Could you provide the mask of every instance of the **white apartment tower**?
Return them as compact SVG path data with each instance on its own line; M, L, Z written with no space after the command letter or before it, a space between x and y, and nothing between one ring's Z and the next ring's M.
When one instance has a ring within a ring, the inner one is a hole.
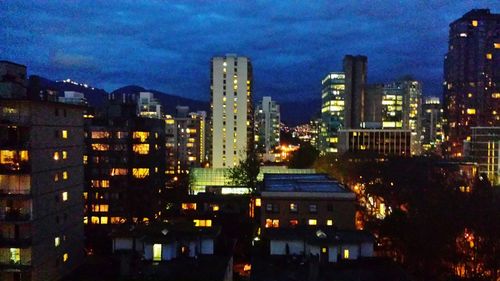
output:
M234 54L228 54L223 57L213 57L211 63L211 134L212 138L211 149L211 163L213 168L229 168L237 165L242 158L246 157L248 149L253 145L254 134L253 129L252 88L252 68L250 60L245 57L239 57Z

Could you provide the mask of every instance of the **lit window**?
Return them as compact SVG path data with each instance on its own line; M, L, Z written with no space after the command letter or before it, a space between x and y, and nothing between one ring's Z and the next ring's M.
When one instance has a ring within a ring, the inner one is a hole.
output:
M467 110L467 114L472 115L476 114L476 110L474 108L470 108L468 109Z
M323 254L327 253L327 248L326 247L322 247L322 250L321 248L322 253L325 253Z
M196 203L182 203L182 210L196 210L197 206L196 208Z
M265 227L268 228L278 228L279 226L279 220L277 219L266 219Z
M55 237L54 242L55 247L58 247L60 244L60 237Z
M123 168L112 168L110 172L111 177L112 176L116 176L127 175L127 169Z
M20 248L10 248L10 261L15 264L20 263Z
M289 225L292 226L297 226L299 223L297 219L293 219L289 221Z
M100 220L99 221L99 217L95 216L92 216L91 219L91 223L94 224L99 224Z
M57 161L58 159L59 161L59 152L54 152L53 157L53 159Z
M67 159L67 151L62 151L62 157L63 159Z
M317 225L317 220L315 219L309 219L308 221L308 225Z
M65 180L69 179L68 178L68 172L66 171L65 170L62 174L62 178Z
M211 207L212 211L216 212L219 211L220 208L219 205L215 204L212 204Z
M162 259L162 245L160 244L154 244L153 247L153 261L161 261Z
M83 222L84 224L88 224L88 217L86 216L83 217Z
M67 201L68 199L68 192L63 192L62 195L62 201Z
M255 205L256 207L260 207L261 205L261 198L256 198L255 201Z
M55 182L59 181L59 176L57 172L54 176L54 180Z
M343 254L343 258L345 259L349 259L349 249L344 249Z
M149 132L147 132L135 131L137 132L133 132L133 137L134 139L138 139L142 142L146 141L149 136Z
M101 225L102 224L108 224L108 217L104 217L104 216L100 218Z
M92 150L99 151L105 151L109 150L110 147L109 144L103 144L97 143L93 143L92 146Z
M133 151L138 154L144 155L149 153L149 144L134 144L133 147Z
M333 226L333 220L329 219L328 221L327 219L327 226Z
M64 253L63 256L63 262L66 262L69 258L69 257L68 253Z
M472 26L477 27L478 25L478 21L476 20L472 20Z
M110 137L110 133L105 131L94 131L92 132L91 133L91 138L94 139L101 139L108 138Z
M125 220L120 217L111 217L110 220L111 224L121 224L125 222Z
M133 168L132 173L133 171L133 176L140 179L145 178L148 176L149 176L149 168Z
M290 203L290 208L289 206L290 212L296 212L298 211L298 207L296 203Z
M63 139L67 139L68 135L68 134L67 130L62 130L61 132L61 136Z
M208 219L206 220L198 219L194 219L193 221L196 227L211 227L212 225L212 220Z

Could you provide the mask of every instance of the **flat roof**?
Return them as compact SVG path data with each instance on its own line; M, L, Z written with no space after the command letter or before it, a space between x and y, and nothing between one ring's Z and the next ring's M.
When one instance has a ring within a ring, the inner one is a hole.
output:
M327 174L268 174L264 174L263 187L263 191L268 192L305 192L338 193L351 193L345 187L336 180L329 178Z

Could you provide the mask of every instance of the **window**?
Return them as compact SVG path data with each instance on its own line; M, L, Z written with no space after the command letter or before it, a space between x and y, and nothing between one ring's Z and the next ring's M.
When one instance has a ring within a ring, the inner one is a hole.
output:
M68 131L66 130L62 130L61 132L61 136L63 139L67 139L68 137Z
M92 187L97 188L109 188L109 180L93 180L91 181Z
M59 153L60 152L55 151L57 152L54 152L53 157L53 159L57 161L58 159L59 161L59 156L60 158Z
M333 210L333 204L329 203L328 205L327 203L327 211L332 212Z
M333 220L332 219L328 219L327 222L327 226L333 226Z
M63 179L66 180L68 179L68 172L67 171L63 171L62 176Z
M127 175L127 169L123 168L112 168L110 172L111 177L112 176L116 176Z
M103 216L103 217L100 218L100 223L103 224L108 224L108 217Z
M94 139L103 139L108 138L110 137L110 133L105 131L94 131L92 132L91 133L91 138Z
M109 205L107 204L93 204L92 207L92 211L95 212L108 212L109 208Z
M299 223L297 219L293 219L289 221L289 225L292 226L297 226Z
M312 213L316 213L317 211L317 204L310 204L309 207L309 212Z
M99 224L100 222L99 217L95 216L92 216L91 219L91 223L94 224Z
M266 219L265 227L268 228L278 228L279 226L279 219Z
M62 151L62 159L67 159L67 151Z
M149 136L149 132L135 131L137 132L133 132L133 139L140 140L140 142L145 142Z
M125 220L123 218L119 217L110 217L110 223L113 224L121 224L125 222Z
M92 150L99 151L105 151L109 150L110 147L109 144L103 144L97 143L93 143L92 146Z
M343 252L343 258L345 259L349 259L349 249L344 249Z
M134 144L133 147L133 151L138 154L145 155L149 153L149 144Z
M142 179L147 177L148 175L149 177L149 168L133 168L133 175L135 178Z
M69 257L68 253L64 253L63 256L63 262L66 262L69 258Z
M153 261L161 261L162 259L162 245L160 244L154 244L153 247Z
M309 219L308 221L308 225L315 226L313 225L317 225L317 220L315 219Z
M219 211L220 208L219 205L215 204L211 204L210 207L212 210L212 211L216 212Z
M182 210L196 210L197 206L196 207L196 203L182 203Z
M212 225L212 220L208 219L207 220L199 219L194 219L193 221L196 227L211 227Z
M268 212L272 212L273 210L273 204L269 203L267 204L266 205L266 211Z
M62 195L62 201L67 201L68 199L68 192L63 192Z
M255 205L256 207L260 207L261 205L261 198L256 198L255 201Z
M20 248L10 248L10 261L15 264L20 263Z
M55 237L54 239L54 243L55 247L58 247L60 244L60 237Z
M290 204L289 208L290 212L296 212L298 211L298 207L296 203L290 203Z

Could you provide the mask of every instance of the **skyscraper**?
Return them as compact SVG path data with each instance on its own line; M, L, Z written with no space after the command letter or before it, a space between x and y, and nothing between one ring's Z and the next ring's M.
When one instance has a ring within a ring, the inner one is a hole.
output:
M442 121L443 110L439 97L429 97L425 99L422 105L422 146L424 151L431 151L437 148L443 142Z
M223 57L213 57L211 63L211 155L211 163L213 168L232 167L237 165L240 160L245 158L249 149L252 147L254 136L253 115L252 100L252 66L250 60L245 57L239 57L234 54L228 54Z
M449 153L456 158L463 154L463 140L470 140L472 126L498 126L500 122L499 112L500 104L500 24L500 14L493 14L487 9L479 9L470 11L450 24L449 39L449 47L444 62L444 113L447 120L445 130Z
M280 108L278 104L269 97L263 97L261 102L256 106L255 115L255 125L257 134L255 140L257 145L257 149L259 153L268 154L277 146L280 144Z
M361 123L366 121L365 118L365 108L366 96L365 87L367 79L367 57L359 55L358 56L346 55L343 61L343 65L345 76L345 128L360 128Z
M320 142L321 152L332 153L338 152L337 146L338 140L337 130L344 127L345 113L345 74L342 72L330 72L322 81L322 104L321 115L322 123L320 135Z

